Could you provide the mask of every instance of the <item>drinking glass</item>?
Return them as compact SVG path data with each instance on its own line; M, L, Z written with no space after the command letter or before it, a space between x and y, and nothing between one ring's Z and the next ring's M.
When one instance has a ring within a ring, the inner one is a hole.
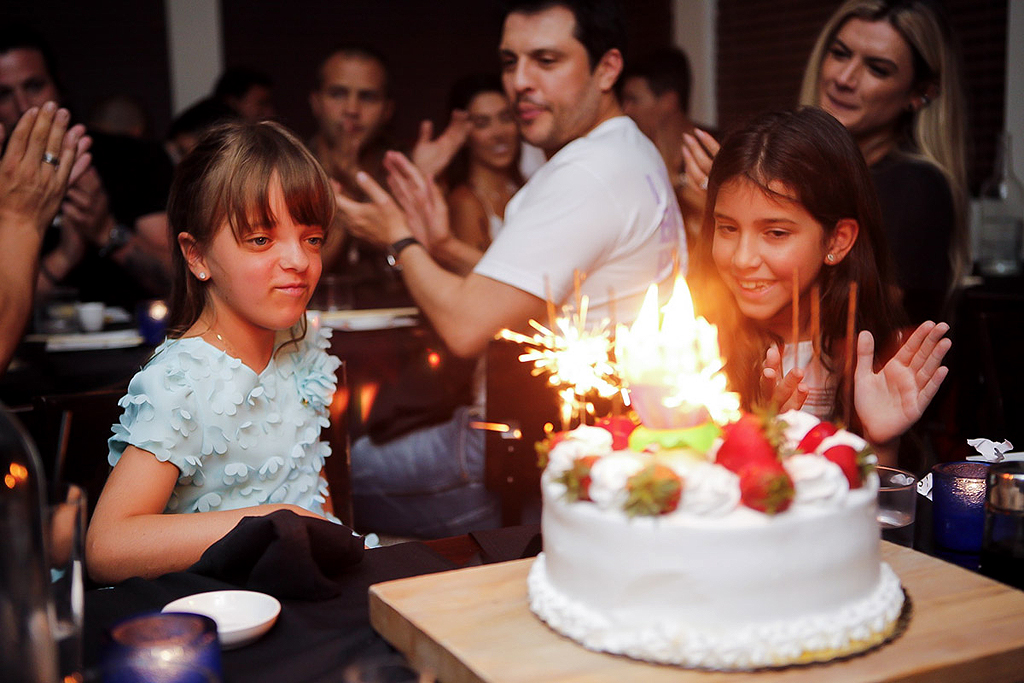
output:
M54 617L51 628L58 650L61 680L80 680L82 669L82 635L84 612L84 541L87 511L86 494L80 487L72 484L65 484L55 487L49 506L46 527L50 574L50 587L54 610Z
M916 479L912 473L901 469L879 466L877 470L880 482L878 494L878 504L877 519L880 526L882 539L908 547L913 547L914 527L917 500Z
M1024 461L1009 461L994 464L989 469L987 483L984 531L980 560L981 573L1024 590Z

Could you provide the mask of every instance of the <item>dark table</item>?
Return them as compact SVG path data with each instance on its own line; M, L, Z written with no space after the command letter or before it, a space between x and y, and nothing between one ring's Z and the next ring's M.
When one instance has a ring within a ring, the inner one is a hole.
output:
M347 666L395 655L395 651L369 626L368 589L374 583L475 565L534 556L540 549L539 526L524 526L481 532L437 541L411 542L367 550L361 562L347 572L342 593L331 599L314 601L281 599L282 609L277 622L268 634L249 646L221 653L225 683L314 683L343 681L342 672ZM96 669L103 651L107 630L121 620L141 613L157 611L174 599L199 592L238 588L226 582L182 571L153 580L131 579L115 587L86 591L84 645L87 680L98 680Z

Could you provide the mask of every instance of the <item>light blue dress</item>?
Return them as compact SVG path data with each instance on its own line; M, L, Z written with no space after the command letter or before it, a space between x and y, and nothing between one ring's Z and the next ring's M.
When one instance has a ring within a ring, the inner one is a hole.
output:
M152 359L135 375L119 404L125 409L109 440L109 464L115 465L130 444L176 466L181 473L164 512L177 513L236 509L264 504L290 503L323 515L327 487L320 473L331 447L320 439L320 428L328 426L328 410L336 385L335 371L341 362L327 352L331 330L310 325L305 338L289 344L290 331L279 332L275 347L278 351L260 374L198 337L165 340L157 349Z

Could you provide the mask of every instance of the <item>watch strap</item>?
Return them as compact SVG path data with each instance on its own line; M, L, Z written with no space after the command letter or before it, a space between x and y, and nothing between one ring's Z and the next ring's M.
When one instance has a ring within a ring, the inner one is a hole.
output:
M415 244L417 245L421 243L414 237L406 237L395 242L390 245L389 244L387 258L389 264L393 267L398 267L398 260L401 253L404 249Z

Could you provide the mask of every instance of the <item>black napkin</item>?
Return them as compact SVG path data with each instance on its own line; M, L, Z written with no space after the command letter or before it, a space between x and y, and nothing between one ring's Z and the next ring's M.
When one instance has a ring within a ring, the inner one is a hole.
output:
M263 592L284 599L322 600L337 596L341 591L340 581L349 568L362 560L365 542L349 528L323 519L297 515L290 511L278 511L265 516L243 518L231 532L208 548L199 561L189 568L190 572L221 580L241 588Z
M471 532L470 535L480 547L481 560L485 564L535 557L542 549L542 539L539 525L533 524Z

